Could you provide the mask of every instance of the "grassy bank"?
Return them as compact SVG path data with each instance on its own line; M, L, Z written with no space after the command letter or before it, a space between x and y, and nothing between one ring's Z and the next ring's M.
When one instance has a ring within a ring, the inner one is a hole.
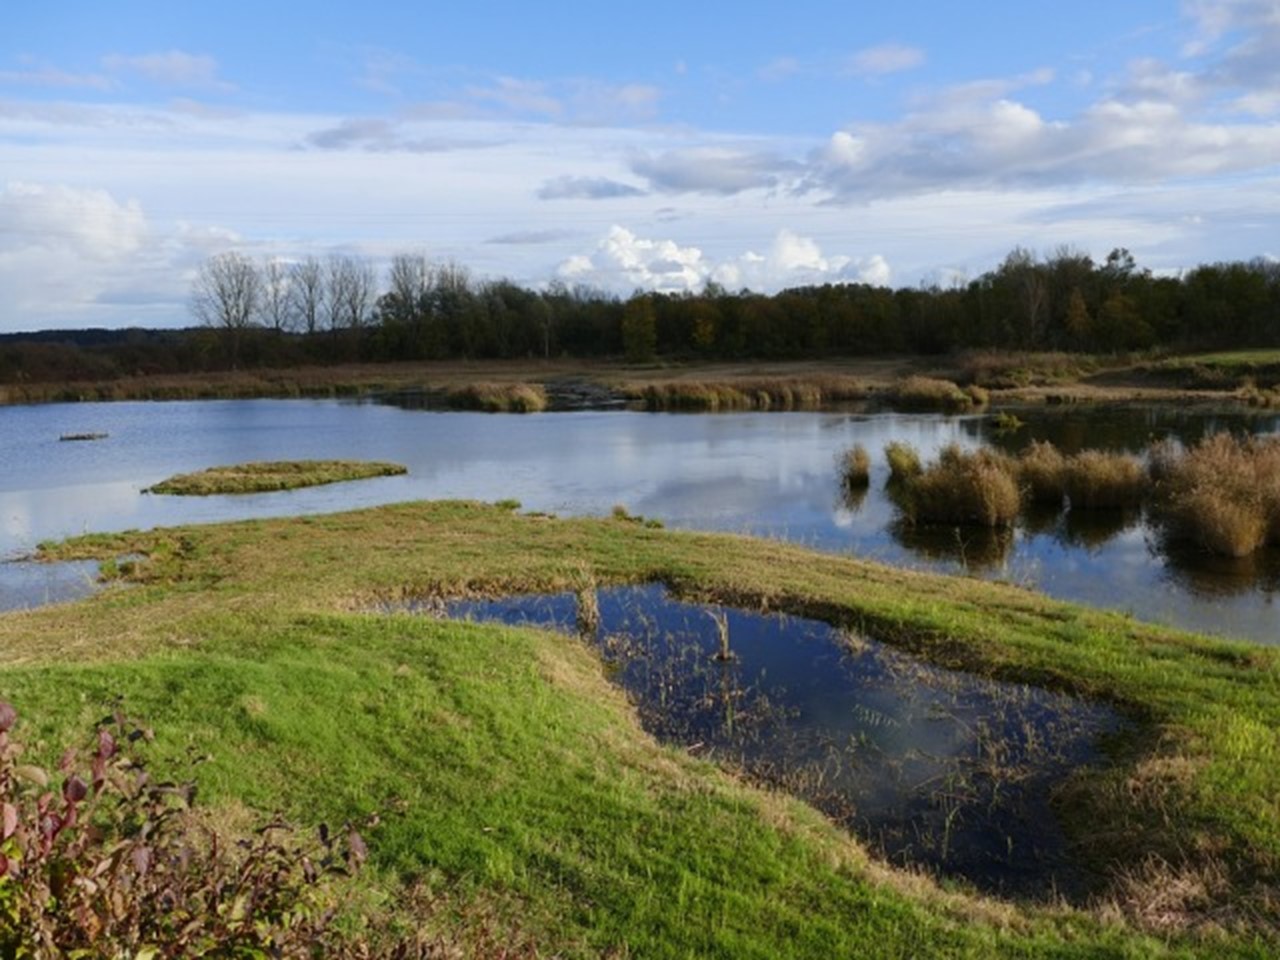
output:
M213 754L197 771L204 797L229 824L278 810L305 822L355 820L377 809L383 822L368 832L373 867L360 878L363 912L438 927L461 943L485 930L553 956L1018 956L1033 957L1266 956L1280 944L1276 884L1280 876L1280 651L1211 641L1060 603L1008 586L908 572L750 538L660 531L615 519L559 521L466 502L404 505L338 515L87 537L44 549L49 557L143 555L129 570L135 586L71 605L0 616L0 687L26 720L28 739L54 745L90 725L117 696L157 730L157 764L182 768L188 748ZM367 612L379 600L525 590L661 578L685 593L831 617L949 665L1105 699L1132 716L1141 735L1118 747L1115 766L1066 783L1063 803L1082 845L1111 876L1110 887L1091 908L1017 907L977 897L873 862L860 846L799 802L754 787L645 735L589 648L565 636Z
M407 473L407 468L398 464L382 462L327 460L308 460L304 461L267 461L215 467L193 473L176 475L148 488L144 492L158 494L203 496L208 495L272 492Z

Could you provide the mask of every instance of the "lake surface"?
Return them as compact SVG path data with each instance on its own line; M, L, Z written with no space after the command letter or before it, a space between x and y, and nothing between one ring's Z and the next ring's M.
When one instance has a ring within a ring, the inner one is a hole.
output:
M661 584L592 590L587 598L598 614L584 619L572 593L447 603L445 616L580 632L600 649L609 677L627 691L645 728L659 738L720 761L808 800L855 833L889 861L965 878L983 890L1011 896L1083 898L1098 880L1078 861L1052 806L1054 791L1081 765L1105 763L1098 741L1125 726L1119 715L1101 705L1023 685L1006 683L928 665L875 641L811 619L687 603L671 598ZM720 657L722 635L727 638L730 657Z
M756 533L902 565L1009 579L1062 597L1198 630L1273 642L1280 638L1280 550L1233 562L1166 548L1141 515L1030 517L1005 537L958 529L916 530L902 527L882 489L887 473L881 450L890 439L911 442L927 459L949 442L1019 449L1031 439L1052 439L1068 451L1086 446L1141 451L1152 438L1173 435L1189 442L1216 428L1276 433L1280 417L1165 407L1118 410L1054 408L1018 412L1028 426L1001 436L989 416L826 413L653 414L627 411L501 415L406 410L376 403L294 400L252 400L151 403L67 404L0 408L0 559L22 556L43 539L161 525L338 510L413 499L519 499L526 508L562 514L605 515L617 504L675 527ZM230 497L187 498L146 495L140 491L174 473L253 459L344 458L391 460L407 465L408 475L280 493ZM843 500L835 458L855 442L872 453L872 488L859 502ZM68 433L107 433L99 442L59 442ZM10 589L0 564L0 593Z

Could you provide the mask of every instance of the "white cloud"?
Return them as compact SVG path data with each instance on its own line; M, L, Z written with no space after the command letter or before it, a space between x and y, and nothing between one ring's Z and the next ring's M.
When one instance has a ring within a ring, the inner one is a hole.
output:
M234 90L234 86L218 78L218 62L209 55L187 53L178 49L164 52L135 55L111 54L101 60L107 71L137 74L154 83L168 86L226 91Z
M924 51L916 47L895 43L887 43L859 50L849 57L846 66L847 73L863 76L881 76L913 69L923 64L926 58Z
M790 286L850 281L887 285L892 277L888 264L880 254L860 261L846 256L826 256L815 241L787 229L780 230L764 255L750 250L725 259L709 258L699 246L683 246L675 241L642 238L626 228L614 225L591 253L574 254L562 262L556 274L562 279L625 294L637 289L671 293L697 291L712 280L732 290L744 288L761 291L773 291Z
M764 152L749 152L737 149L713 146L706 146L671 150L656 154L642 152L633 157L630 165L633 172L647 180L654 191L674 193L688 192L727 195L757 188L770 188L779 184L782 173L794 166L775 154Z
M66 70L26 57L18 59L23 68L16 70L0 70L0 84L69 89L80 88L107 91L114 89L117 85L113 78L100 73L80 73Z

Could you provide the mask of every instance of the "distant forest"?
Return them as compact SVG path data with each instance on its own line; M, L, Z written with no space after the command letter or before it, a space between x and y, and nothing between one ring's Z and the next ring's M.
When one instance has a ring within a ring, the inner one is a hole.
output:
M963 285L892 289L861 284L832 284L787 289L772 296L709 285L699 293L666 294L638 292L625 299L590 288L557 284L535 291L507 281L477 281L461 268L415 255L397 255L382 279L368 262L350 257L257 263L238 253L221 254L202 264L192 288L191 312L198 326L175 330L97 330L0 336L0 383L67 381L317 364L470 358L623 357L636 362L652 359L792 359L883 354L937 354L972 348L1107 353L1156 347L1193 350L1280 345L1280 262L1263 258L1201 266L1177 277L1154 276L1120 248L1100 263L1081 253L1065 249L1043 258L1016 248L998 267Z

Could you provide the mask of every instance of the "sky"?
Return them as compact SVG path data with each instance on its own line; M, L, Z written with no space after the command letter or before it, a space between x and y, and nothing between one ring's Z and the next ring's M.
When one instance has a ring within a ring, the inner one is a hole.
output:
M766 291L815 282L865 282L895 286L961 283L995 267L1016 246L1047 256L1065 247L1100 259L1125 246L1145 268L1169 274L1208 262L1280 256L1280 0L1151 0L958 4L941 0L649 3L407 2L39 2L10 3L0 34L0 332L54 328L189 325L191 280L205 259L232 249L260 260L350 254L384 265L394 253L417 253L538 288L557 281L619 292L700 290L708 283Z

